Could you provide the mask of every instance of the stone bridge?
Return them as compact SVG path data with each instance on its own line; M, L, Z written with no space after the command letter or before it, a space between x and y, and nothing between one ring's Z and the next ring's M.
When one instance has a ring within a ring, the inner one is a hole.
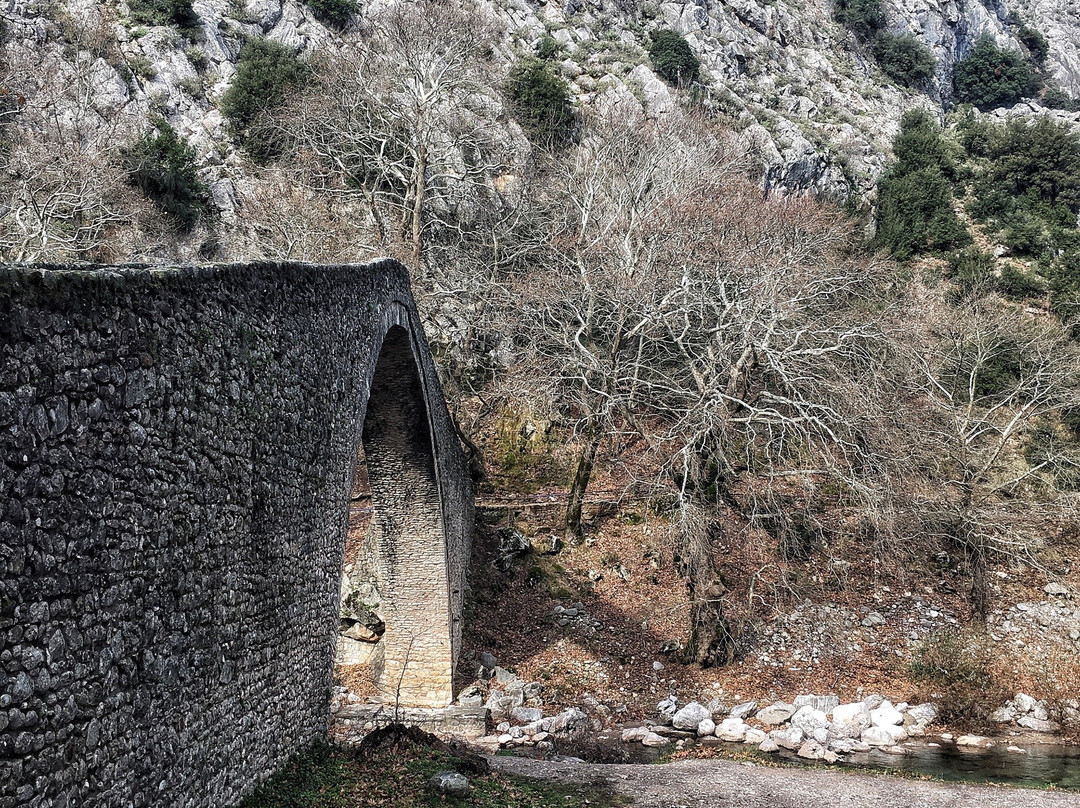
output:
M111 808L224 806L234 804L296 751L326 735L348 505L361 442L374 504L369 575L381 592L386 627L379 664L382 688L403 706L446 706L461 635L461 604L473 516L468 472L422 332L404 266L386 260L357 267L269 263L169 268L0 268L0 807Z

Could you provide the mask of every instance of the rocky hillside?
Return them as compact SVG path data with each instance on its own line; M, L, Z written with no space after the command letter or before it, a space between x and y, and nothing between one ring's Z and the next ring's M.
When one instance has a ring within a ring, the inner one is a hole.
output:
M1044 70L1067 96L1080 97L1080 14L1074 0L1020 0L985 4L976 0L886 0L883 9L888 33L914 35L934 58L933 74L916 89L900 87L879 69L870 45L835 21L830 0L699 0L691 3L639 0L540 2L525 0L479 0L478 5L502 25L495 61L503 75L520 55L531 53L546 34L559 43L561 65L583 114L611 95L634 95L657 117L677 103L674 90L655 73L648 52L650 32L668 28L683 35L702 66L698 95L707 108L730 121L761 160L765 187L825 195L840 200L869 194L884 165L902 112L913 107L941 108L951 104L953 68L985 34L1002 47L1022 52L1016 14L1049 44ZM237 149L218 104L234 78L236 60L243 42L260 36L282 43L307 56L364 37L366 24L385 4L362 4L341 28L322 24L308 5L288 0L195 0L193 18L183 27L146 13L142 6L109 0L9 0L3 11L7 58L0 80L8 122L40 127L54 114L75 126L84 145L93 146L91 132L107 132L109 145L135 137L151 114L161 114L195 147L199 169L213 192L213 204L228 227L242 219L236 189L248 183L253 167ZM1039 105L1024 103L1016 111L1027 114Z

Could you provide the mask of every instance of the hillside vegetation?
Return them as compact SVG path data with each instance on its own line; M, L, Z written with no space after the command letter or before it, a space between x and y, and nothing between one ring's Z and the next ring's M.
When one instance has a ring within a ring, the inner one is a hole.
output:
M1076 131L1046 119L998 124L962 108L942 127L926 114L908 114L894 145L895 163L881 180L874 244L903 262L866 251L849 218L808 200L764 199L739 176L738 152L694 160L683 175L672 156L646 158L649 137L593 133L598 165L619 165L618 180L577 156L574 166L593 192L571 198L633 200L612 209L578 207L543 270L513 299L539 314L539 322L510 323L520 362L500 380L493 376L468 409L487 462L486 492L508 496L508 505L488 511L492 537L515 529L532 538L533 553L500 575L480 567L473 647L492 651L572 699L587 694L649 713L651 696L785 699L798 692L878 690L894 697L943 699L945 720L985 728L988 716L1016 691L1035 692L1067 716L1080 675L1069 608L1063 625L1009 636L1048 583L1075 587L1080 356L1073 317L1076 311ZM594 635L552 619L553 609L578 602L604 627ZM569 492L566 508L542 504L533 492ZM702 132L689 120L678 135L702 146ZM592 220L604 238L587 239L578 222ZM653 192L670 195L660 206L647 204ZM620 249L635 257L619 267Z

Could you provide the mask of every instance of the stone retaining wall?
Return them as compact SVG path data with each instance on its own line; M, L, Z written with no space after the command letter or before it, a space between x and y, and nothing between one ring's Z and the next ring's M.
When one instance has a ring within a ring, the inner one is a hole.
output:
M361 266L320 267L272 263L184 268L36 269L0 267L0 807L226 806L234 803L298 749L326 734L348 498L362 431L375 497L380 573L401 610L388 618L383 663L401 703L446 707L460 632L461 601L472 516L468 476L400 263L387 261Z

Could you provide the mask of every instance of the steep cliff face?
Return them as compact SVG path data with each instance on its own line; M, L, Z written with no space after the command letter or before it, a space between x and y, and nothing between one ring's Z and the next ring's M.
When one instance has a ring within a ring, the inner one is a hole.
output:
M832 0L547 0L479 0L479 5L501 22L504 33L494 59L503 71L547 34L560 43L562 64L582 110L631 94L653 115L661 116L677 102L675 91L655 74L647 52L650 32L666 27L683 34L702 63L706 108L730 121L760 162L765 190L816 194L836 199L868 196L888 159L889 147L903 112L914 107L941 110L950 106L954 66L983 34L1003 47L1021 50L1010 12L1044 34L1050 47L1046 70L1067 94L1080 98L1080 1L1070 0L884 0L889 32L917 36L937 59L933 77L922 92L897 86L881 72L868 48L834 20ZM363 37L365 22L389 4L381 1L362 5L356 20L344 32L325 27L306 6L293 0L196 0L197 31L135 24L127 4L86 0L9 0L5 11L9 68L0 83L26 95L43 120L58 109L90 131L131 136L152 112L165 116L193 145L224 222L237 222L236 185L246 182L252 169L236 148L217 104L233 79L242 42L261 35L311 55Z
M1010 14L1016 14L1025 23L1044 35L1050 47L1046 65L1047 73L1075 98L1080 93L1080 5L1073 0L947 0L887 0L887 12L891 31L915 35L929 46L937 61L936 77L927 94L937 102L949 103L953 70L956 62L965 57L979 36L990 35L1000 47L1018 50L1022 47L1017 39L1017 25L1010 21Z
M915 35L929 47L936 60L935 75L926 94L937 103L947 103L951 96L954 64L964 57L974 42L983 34L991 35L1001 46L1019 49L1019 44L1012 40L1004 24L1008 14L1003 4L997 7L974 0L947 0L943 3L932 0L892 0L888 5L887 15L890 21L890 30L896 33Z
M1023 17L1030 25L1044 34L1050 47L1049 57L1047 63L1053 77L1075 98L1080 97L1080 3L1075 0L1019 0L1016 6Z

